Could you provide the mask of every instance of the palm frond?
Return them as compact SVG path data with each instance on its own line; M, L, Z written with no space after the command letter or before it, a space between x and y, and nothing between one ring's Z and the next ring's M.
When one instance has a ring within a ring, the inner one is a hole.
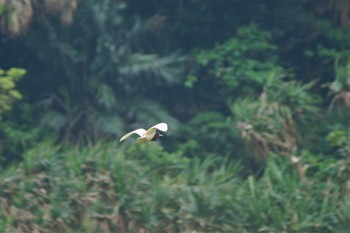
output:
M151 126L158 122L166 122L169 126L170 130L166 133L170 135L176 133L177 129L179 129L180 123L176 118L172 116L159 104L153 101L149 100L135 100L131 102L133 102L133 106L129 105L128 114L130 117L135 119L135 123L132 124L132 128Z
M63 128L68 122L68 120L67 115L64 114L60 112L52 110L49 110L45 112L42 118L42 124L45 126L47 126L57 131Z
M96 112L88 117L88 122L92 125L94 125L94 130L97 131L96 133L100 132L103 133L115 135L119 135L122 131L122 127L123 125L122 121L117 115L113 114L108 114L98 113Z
M176 83L180 81L178 77L181 70L178 64L184 59L177 54L172 54L164 57L160 57L154 54L143 54L137 53L131 55L124 65L120 67L118 71L122 76L127 77L137 77L142 80L146 77L152 77L145 81L149 81L153 83L158 83L162 80L164 80L166 84L171 84Z
M96 98L98 105L102 107L108 111L109 110L110 110L116 106L117 101L114 90L111 87L104 83L100 83L96 88Z

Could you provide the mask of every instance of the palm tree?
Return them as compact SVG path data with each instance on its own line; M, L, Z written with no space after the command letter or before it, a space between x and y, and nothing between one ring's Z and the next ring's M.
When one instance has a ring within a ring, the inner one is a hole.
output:
M150 125L158 121L165 121L175 125L177 120L169 115L164 107L157 103L162 98L158 92L177 83L181 69L180 65L181 59L176 53L164 56L142 52L141 45L135 45L135 37L139 38L143 25L129 17L122 15L126 5L123 1L102 0L98 1L79 1L75 21L69 27L58 24L48 15L40 14L33 23L33 28L27 32L26 37L23 42L26 48L36 55L43 65L36 79L42 81L45 90L41 92L41 105L46 109L43 119L43 124L57 130L62 138L80 142L86 139L94 141L103 135L119 136L125 125L132 127L138 127L142 124Z

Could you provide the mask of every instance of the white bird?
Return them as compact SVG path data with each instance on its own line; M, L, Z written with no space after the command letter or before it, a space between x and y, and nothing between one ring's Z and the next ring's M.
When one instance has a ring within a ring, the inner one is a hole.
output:
M143 129L144 128L137 129L126 134L120 139L120 142L126 139L132 135L135 134L137 134L141 137L137 138L137 142L140 143L147 141L155 141L161 136L163 136L160 131L165 132L168 130L168 125L165 123L160 123L151 127L147 130Z

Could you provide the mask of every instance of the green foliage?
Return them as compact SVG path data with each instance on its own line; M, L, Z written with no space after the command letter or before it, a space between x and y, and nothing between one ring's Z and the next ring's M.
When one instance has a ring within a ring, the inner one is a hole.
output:
M125 155L130 158L135 159L144 164L147 165L151 164L163 169L166 169L166 166L177 165L182 165L186 166L190 162L189 158L184 156L180 151L173 153L166 152L163 147L157 144L150 144L144 143L146 144L135 144L129 147L125 151Z
M0 16L4 11L5 9L1 4L0 9Z
M335 104L341 109L345 109L345 113L350 106L350 74L349 76L350 70L350 55L349 48L341 50L333 49L329 49L319 46L319 52L320 56L323 56L327 58L331 58L334 64L334 78L333 82L329 83L326 85L329 89L329 91L332 97L332 100L330 104L331 109Z
M0 167L11 163L20 161L22 158L23 152L27 150L33 146L43 137L45 130L36 125L35 116L34 110L31 105L22 102L14 105L11 111L8 111L3 114L0 123Z
M185 232L284 232L345 232L348 228L348 195L340 195L342 184L334 177L328 177L328 182L319 182L319 171L315 171L312 175L301 178L296 165L281 157L273 156L269 162L264 176L260 180L250 177L243 179L238 176L242 167L226 158L210 156L204 159L195 158L188 161L178 154L169 154L153 144L137 145L129 148L127 153L113 144L101 143L95 146L82 149L72 148L68 150L48 144L42 144L27 152L21 165L16 168L9 168L1 172L0 190L2 207L0 214L0 227L8 231L27 232L35 230L62 232Z
M23 75L27 72L23 69L17 68L12 68L7 71L0 69L0 115L5 111L10 110L13 102L22 98L22 97L19 91L15 89L15 85Z
M238 92L243 93L254 91L258 88L265 82L271 71L277 69L275 51L277 47L270 42L270 34L267 32L259 29L256 24L252 24L238 28L234 37L221 44L216 45L213 49L206 51L201 51L196 57L198 63L207 70L208 74L217 79L215 82L221 82L230 93Z
M300 138L299 127L317 117L319 110L318 104L319 104L318 98L309 93L313 83L303 84L293 81L284 81L279 73L271 73L264 86L263 91L258 99L244 98L236 101L231 104L232 120L240 133L240 135L250 152L258 158L266 158L270 151L274 151L280 153L289 155L295 153L297 149L297 142Z
M286 114L285 118L294 118L296 122L301 123L309 122L313 119L318 116L320 110L319 106L321 98L317 95L313 94L312 88L315 84L314 82L304 83L299 82L295 80L289 80L277 71L273 71L268 78L263 88L263 95L266 95L267 102L273 103L274 102L278 102L282 105L290 109L288 114Z
M237 151L237 144L234 139L233 135L234 131L230 123L225 116L217 112L201 112L195 116L185 125L180 133L181 137L180 142L177 147L179 151L183 151L188 156L197 156L204 157L210 154L214 154L224 156L229 155L234 156L238 156L233 153L235 147Z
M15 153L23 149L23 145L27 142L31 140L30 138L32 135L24 133L15 128L16 123L12 120L8 120L9 111L13 108L15 101L20 100L22 97L21 93L16 89L16 84L20 79L27 72L23 69L17 68L12 68L7 71L0 69L0 168L4 162L8 162L9 160L13 160L17 158L18 153ZM19 119L22 117L18 117L15 119Z
M350 160L350 130L333 130L335 131L331 131L327 136L327 140L334 149L336 149L337 154L341 157L346 159Z
M192 74L189 74L186 78L186 80L184 84L184 86L188 88L192 88L194 85L198 80L196 76Z
M350 182L350 178L349 180L350 174L350 133L349 129L347 130L335 130L330 132L327 136L327 140L335 152L333 156L333 157L337 158L333 165L333 169L335 170L333 173L339 182L343 183ZM349 187L345 186L345 190L349 189Z

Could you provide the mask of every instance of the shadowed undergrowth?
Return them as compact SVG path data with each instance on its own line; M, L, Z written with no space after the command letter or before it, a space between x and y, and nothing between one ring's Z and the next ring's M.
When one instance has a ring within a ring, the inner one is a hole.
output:
M156 145L137 145L127 148L119 148L112 144L102 144L84 149L71 148L66 150L47 144L38 145L36 149L27 152L21 165L1 172L0 185L0 232L345 232L349 229L350 209L350 195L343 182L339 182L335 177L324 178L319 170L301 179L297 167L284 158L270 157L264 176L259 179L249 176L246 180L240 177L242 165L221 157L208 157L204 159L188 159L179 153L169 154Z

